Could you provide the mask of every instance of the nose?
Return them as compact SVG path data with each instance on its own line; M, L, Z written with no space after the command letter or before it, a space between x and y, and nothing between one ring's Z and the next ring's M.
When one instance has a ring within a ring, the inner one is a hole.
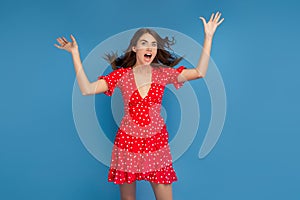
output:
M151 50L152 52L152 48L151 44L149 44L146 46L146 50Z

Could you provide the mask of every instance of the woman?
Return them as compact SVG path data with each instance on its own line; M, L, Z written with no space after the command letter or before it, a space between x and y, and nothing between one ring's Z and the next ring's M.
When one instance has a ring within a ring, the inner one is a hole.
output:
M217 12L216 15L212 14L208 22L202 17L200 17L204 25L205 36L203 48L197 67L193 69L187 69L183 66L176 68L171 68L179 63L182 58L178 58L167 51L174 42L166 38L161 38L154 30L148 29L139 29L134 35L124 55L118 57L115 53L106 55L114 71L105 76L99 76L97 81L91 83L86 76L81 63L77 42L71 34L72 43L63 37L57 39L60 45L55 44L56 47L70 52L72 56L77 79L80 89L83 95L92 95L102 93L111 96L116 87L120 88L124 101L124 115L115 138L112 154L111 165L109 170L108 181L113 182L120 185L121 199L135 199L136 189L136 180L145 180L150 182L157 200L168 200L172 199L172 183L178 179L172 165L172 158L170 152L168 141L168 134L165 123L160 114L161 102L166 84L173 84L176 89L180 88L184 82L204 77L206 73L210 57L212 41L216 28L221 24L224 19L220 19L221 13Z

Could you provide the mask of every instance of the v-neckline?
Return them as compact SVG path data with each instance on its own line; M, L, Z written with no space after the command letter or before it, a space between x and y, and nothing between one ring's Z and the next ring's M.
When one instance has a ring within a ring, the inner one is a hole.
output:
M150 86L147 92L145 97L142 97L137 84L136 82L135 75L133 71L133 67L132 69L133 79L135 87L140 98L143 100L148 96L150 91L152 87L153 74L153 70L151 66L150 67L151 71L150 73L151 75Z

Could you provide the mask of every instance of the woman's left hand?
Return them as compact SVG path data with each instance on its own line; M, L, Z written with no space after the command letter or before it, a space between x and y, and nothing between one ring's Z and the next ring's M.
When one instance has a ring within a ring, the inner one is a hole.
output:
M217 11L216 16L213 12L210 19L207 23L206 21L203 17L199 17L202 21L204 26L205 36L208 37L212 38L215 32L217 27L224 21L224 19L223 17L220 21L221 14L222 13L218 12Z

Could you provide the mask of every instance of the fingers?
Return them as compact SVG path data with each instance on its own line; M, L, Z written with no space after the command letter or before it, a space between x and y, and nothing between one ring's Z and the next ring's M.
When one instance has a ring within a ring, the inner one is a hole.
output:
M65 43L65 42L62 38L58 38L56 39L59 44L63 46Z
M67 39L64 37L62 37L62 40L66 43L68 43Z
M217 24L218 27L224 20L224 18L222 18Z
M212 21L214 16L214 13L212 13L212 14L209 21Z
M204 25L206 24L206 20L202 17L199 17L202 21Z
M54 44L54 46L60 49L62 49L64 48L56 44Z
M59 37L56 39L59 44L58 46L58 44L54 44L54 46L60 49L64 49L67 50L72 48L77 47L77 44L75 39L73 35L71 34L70 36L72 41L71 42L66 39L66 38L62 36L63 37Z
M60 49L64 49L64 46L68 43L67 39L63 37L60 37L56 39L57 41L60 45L60 46L56 44L53 45Z
M217 12L215 17L213 21L216 22L218 22L219 18L220 20L221 13L219 12Z
M224 21L224 18L223 18L220 20L220 17L221 17L221 13L219 12L216 14L216 17L215 17L214 21L217 24L218 27ZM219 20L220 20L220 21Z
M224 20L224 19L223 17L220 21L221 13L218 11L212 20L212 17L211 20L212 22L216 23L217 26L221 24ZM214 15L213 13L212 16Z
M212 13L212 14L209 21L207 22L212 22L218 24L216 25L220 25L224 20L224 19L223 17L220 21L221 15L222 14L218 11L215 15L215 13ZM202 17L198 17L204 22L202 23L206 24L206 20Z
M70 35L72 42L76 43L76 41L73 35L72 34Z

